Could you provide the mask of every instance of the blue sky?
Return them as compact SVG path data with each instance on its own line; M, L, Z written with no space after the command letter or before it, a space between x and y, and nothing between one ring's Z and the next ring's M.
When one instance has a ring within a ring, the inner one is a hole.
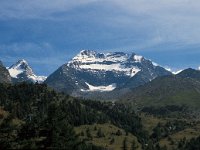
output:
M177 70L189 67L197 68L200 64L200 8L200 0L147 0L93 0L36 0L32 1L24 0L0 0L0 58L7 67L19 59L26 59L33 68L36 73L40 75L48 75L54 71L60 66L66 62L82 49L90 49L102 52L115 51L134 52L144 56L163 66L172 68L172 70Z

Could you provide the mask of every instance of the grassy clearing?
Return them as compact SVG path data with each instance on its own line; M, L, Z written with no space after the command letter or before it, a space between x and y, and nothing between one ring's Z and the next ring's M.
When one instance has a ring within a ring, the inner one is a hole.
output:
M158 123L164 124L168 121L164 118L160 118L152 116L154 115L149 115L142 113L140 116L142 120L142 123L146 131L148 131L150 135L152 132L154 127L155 128L156 127Z
M108 124L100 124L88 125L84 125L75 128L76 133L80 135L80 136L83 140L87 140L88 143L92 143L97 146L101 146L106 148L110 150L121 150L123 146L123 142L126 137L127 139L127 145L128 149L131 149L132 142L135 141L135 142L138 147L137 149L139 150L141 149L141 145L138 143L137 138L130 133L127 134L124 130L117 127L111 124L107 123ZM100 131L102 132L102 136L99 137L99 136L98 132ZM91 135L89 138L87 134L88 130Z
M181 131L169 136L170 137L163 138L165 139L160 140L160 145L164 146L165 144L168 148L169 149L174 149L172 148L176 145L177 147L177 143L184 138L186 138L186 140L190 140L191 138L195 138L199 136L200 136L200 124L197 124L196 126L184 129L185 130Z

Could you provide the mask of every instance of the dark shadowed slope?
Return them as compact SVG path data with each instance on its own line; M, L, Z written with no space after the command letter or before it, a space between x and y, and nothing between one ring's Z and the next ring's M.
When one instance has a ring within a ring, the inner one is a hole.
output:
M187 69L182 72L176 75L161 77L155 79L151 82L137 88L133 90L121 98L122 99L126 101L132 102L135 106L154 106L175 105L186 105L191 107L200 108L200 81L199 83L200 72L192 69Z
M1 61L0 62L0 83L11 83L11 79L10 75L8 71L3 65Z

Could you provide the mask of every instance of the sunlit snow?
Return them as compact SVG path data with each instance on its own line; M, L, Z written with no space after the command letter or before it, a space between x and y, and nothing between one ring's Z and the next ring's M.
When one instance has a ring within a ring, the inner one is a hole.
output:
M73 67L79 69L83 69L95 71L97 70L108 71L112 71L121 72L128 76L132 77L140 71L141 71L136 65L126 66L126 62L128 62L130 55L120 52L106 53L107 54L102 53L98 53L94 51L84 50L82 50L79 54L74 57L68 64L69 65L73 65ZM132 59L132 62L135 63L141 63L143 58L143 57L138 55L134 55Z
M157 63L153 62L151 63L155 66L159 66Z
M18 75L24 72L23 71L23 70L20 69L18 70L14 68L12 68L8 70L11 76L11 77L16 78L17 78Z
M92 91L90 92L94 91L92 92L97 91L102 92L111 91L115 89L116 88L116 84L114 83L110 85L106 86L96 86L90 85L90 84L86 82L87 86L88 84L89 89L87 90L80 89L82 90L80 91L87 91L85 92Z
M12 78L18 78L19 76L20 75L24 73L25 75L26 73L27 78L28 78L34 82L36 82L40 83L44 82L44 79L45 81L47 77L43 76L36 76L33 72L29 65L28 66L27 60L26 62L23 58L23 60L19 60L16 64L11 66L12 67L7 68Z
M125 72L126 74L127 75L132 77L133 76L136 74L140 71L140 69L136 67L130 68L126 68L120 64L113 64L109 65L103 64L83 64L85 65L80 65L79 68L84 69L99 70L110 71L114 71Z
M134 55L134 58L135 62L141 62L143 58L143 57L138 55Z
M172 73L176 75L177 74L178 74L184 70L179 70L177 71L173 71Z
M33 80L33 82L43 83L46 79L48 77L44 76L39 76L33 75L29 75L28 78Z

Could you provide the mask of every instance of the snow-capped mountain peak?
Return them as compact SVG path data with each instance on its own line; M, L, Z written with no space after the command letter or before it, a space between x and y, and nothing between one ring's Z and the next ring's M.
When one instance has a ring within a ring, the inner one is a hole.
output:
M18 60L15 65L14 63L11 67L15 68L24 67L29 67L28 62L26 60L23 59L19 60Z
M75 56L72 60L75 61L81 61L79 62L84 61L95 61L97 59L105 58L105 55L102 53L97 53L96 51L90 50L81 50L83 51L79 51L81 52Z
M88 92L90 93L103 92L101 93L108 92L113 92L118 91L115 96L119 95L128 90L139 86L149 82L159 76L170 75L171 73L164 68L141 56L134 53L129 54L122 52L114 52L106 53L98 52L91 50L82 50L73 58L68 62L63 65L57 70L47 78L46 82L48 85L65 92L74 96L86 96ZM121 93L119 92L121 89Z
M86 56L91 57L89 56L94 56L98 53L96 51L90 50L81 50L79 54L78 55Z
M15 65L14 63L12 66L8 68L8 70L11 76L15 82L19 82L26 81L42 83L46 78L45 76L36 76L26 60L22 59L22 60L17 61Z
M11 77L16 78L18 78L19 75L23 73L27 74L25 75L31 75L29 76L33 75L34 75L34 74L31 68L28 64L26 60L22 59L23 60L19 60L15 65L14 63L11 67L10 66L8 70L9 70Z

